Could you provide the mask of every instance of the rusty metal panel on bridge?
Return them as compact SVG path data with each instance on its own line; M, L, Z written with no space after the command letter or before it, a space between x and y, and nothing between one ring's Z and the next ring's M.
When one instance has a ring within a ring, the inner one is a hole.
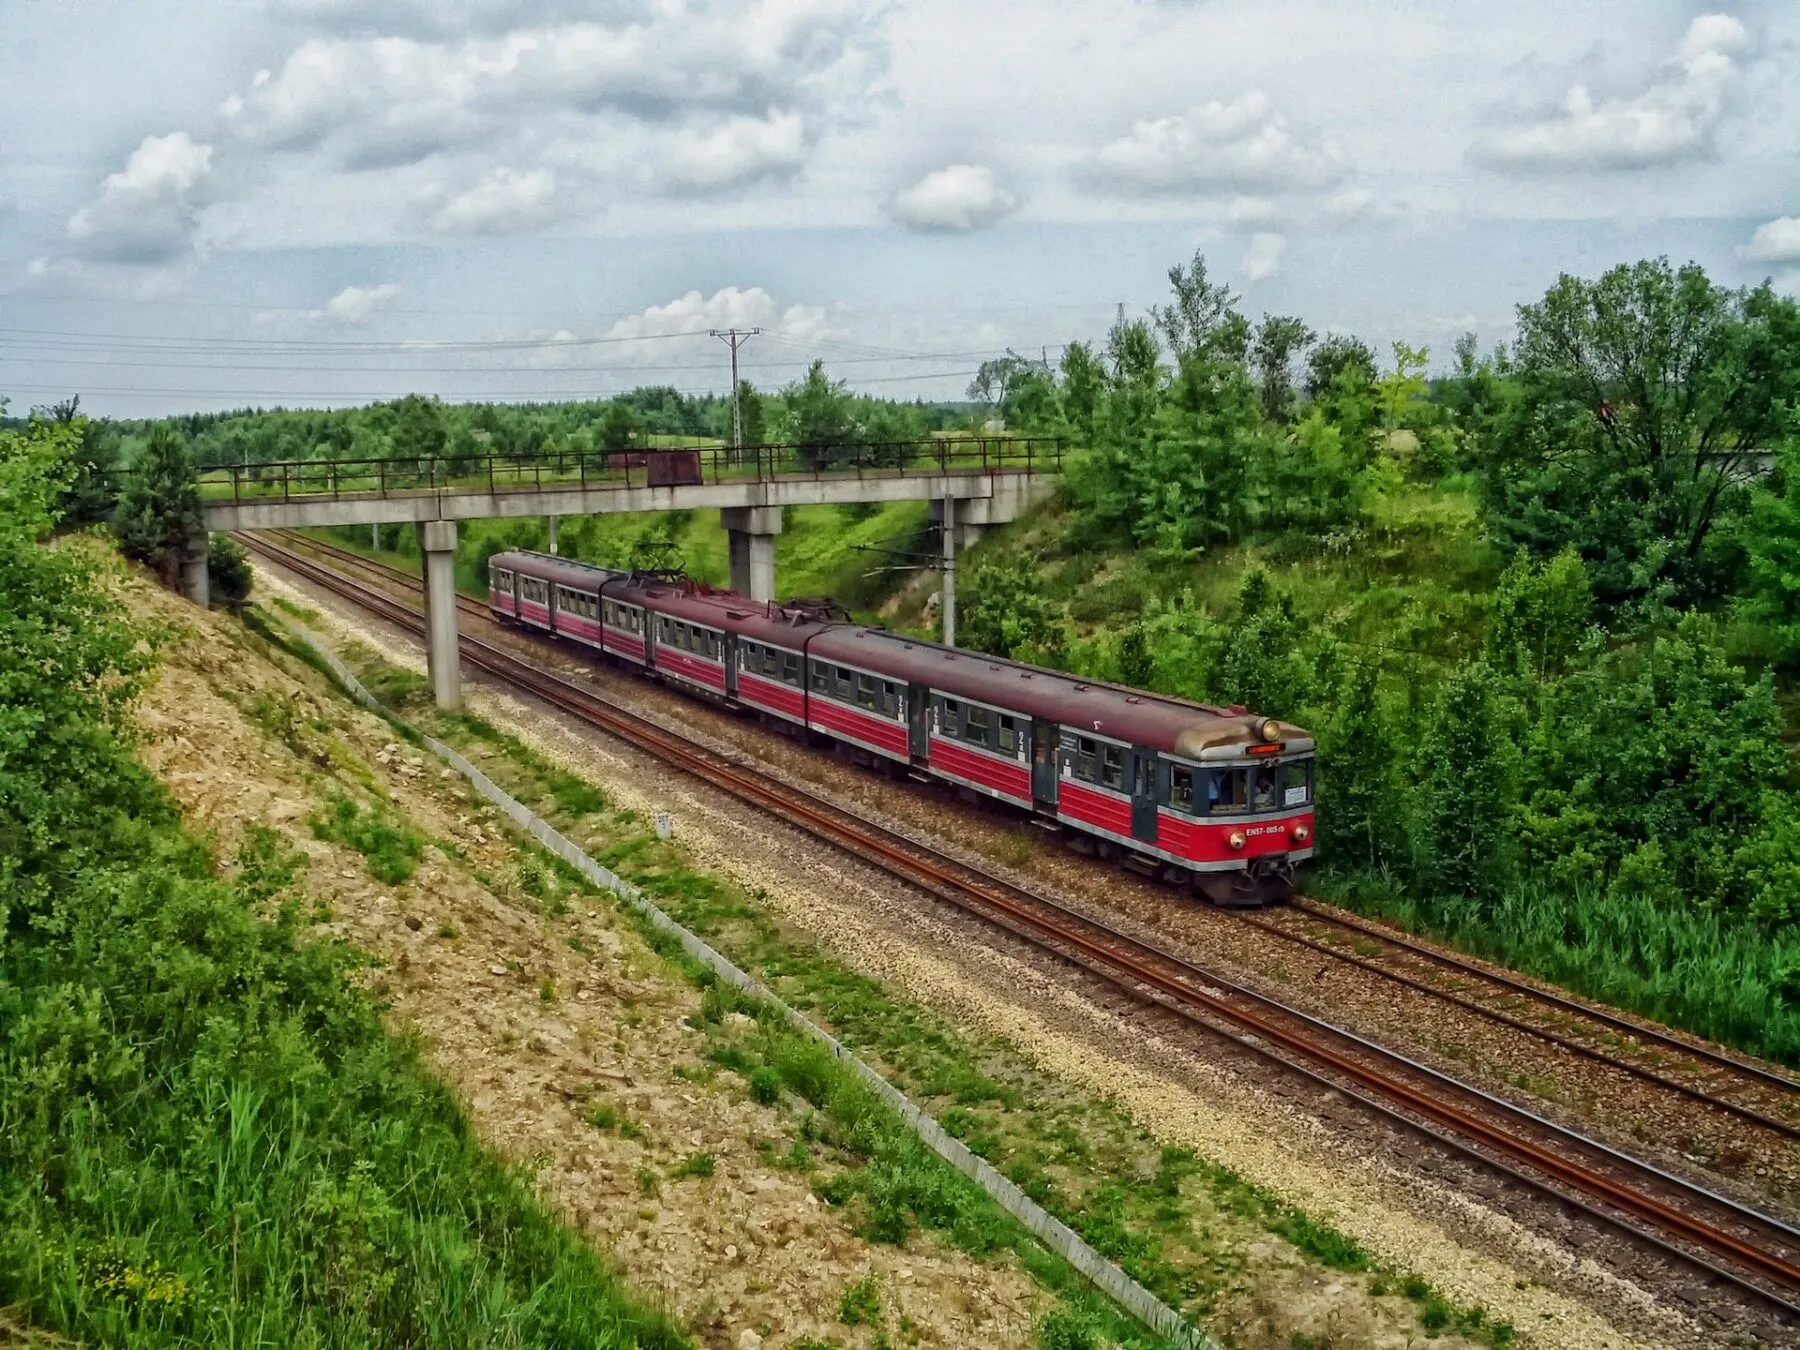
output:
M703 484L700 452L694 450L652 452L647 455L648 483L650 487L667 487Z

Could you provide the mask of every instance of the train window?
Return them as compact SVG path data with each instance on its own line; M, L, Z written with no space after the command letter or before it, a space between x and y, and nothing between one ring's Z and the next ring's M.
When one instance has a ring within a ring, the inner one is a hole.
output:
M828 692L830 679L829 668L826 664L818 661L812 661L810 665L809 682L813 693L823 694Z
M855 676L855 702L857 706L872 711L877 711L879 707L877 681L874 676L860 673Z
M801 686L800 671L800 655L790 652L783 652L782 657L782 664L781 677L783 682L797 688Z
M998 719L997 747L1001 753L1017 758L1020 750L1020 738L1016 719L1009 715L1001 714Z
M1262 811L1275 809L1281 804L1280 781L1282 776L1280 766L1266 763L1250 771L1251 783L1251 810Z
M879 712L890 717L898 716L902 702L899 686L893 682L883 680L880 685Z
M939 735L949 739L961 739L961 707L957 701L945 698L940 702Z
M1211 771L1208 778L1207 793L1207 808L1210 813L1227 813L1244 811L1248 803L1248 785L1246 769L1238 768Z
M1311 798L1311 771L1313 760L1293 760L1282 766L1282 781L1283 793L1281 805L1289 807L1307 804Z
M968 705L965 710L966 722L965 740L985 746L990 745L990 712L985 708L974 705Z
M1170 804L1184 810L1193 810L1193 770L1179 765L1171 765L1169 799Z
M1119 789L1123 787L1123 751L1119 746L1107 745L1103 747L1101 766L1101 781L1108 787Z
M709 660L717 661L721 660L721 651L720 636L715 631L703 630L695 630L703 645L705 655Z
M1074 767L1076 776L1087 781L1097 781L1096 764L1097 743L1093 740L1088 738L1078 738L1076 744L1077 750Z
M832 695L837 700L848 703L854 700L854 688L852 672L842 667L834 667Z

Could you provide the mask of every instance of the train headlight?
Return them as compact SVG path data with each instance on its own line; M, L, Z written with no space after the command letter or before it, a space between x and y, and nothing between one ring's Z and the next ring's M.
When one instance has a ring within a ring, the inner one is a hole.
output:
M1274 742L1281 739L1281 725L1276 719L1268 718L1262 721L1258 729L1258 733L1262 740L1269 742Z
M1291 831L1291 837L1297 844L1306 844L1311 838L1311 829L1303 823L1293 827Z
M1227 843L1232 850L1242 850L1246 844L1246 837L1243 831L1234 829L1228 837Z

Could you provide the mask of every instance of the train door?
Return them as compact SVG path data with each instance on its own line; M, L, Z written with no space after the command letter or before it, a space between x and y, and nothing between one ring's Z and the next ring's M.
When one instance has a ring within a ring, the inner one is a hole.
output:
M1152 844L1158 842L1157 779L1159 769L1157 752L1141 747L1134 747L1132 755L1133 765L1130 782L1132 805L1132 834L1135 839Z
M923 762L928 758L931 697L927 686L919 683L912 683L907 686L906 699L909 733L909 752L914 761Z
M721 648L724 667L725 691L728 697L736 698L738 694L739 656L739 639L735 633L727 631L722 636Z
M1055 723L1040 718L1033 721L1031 736L1032 740L1032 783L1034 804L1040 807L1054 809L1058 801L1059 785L1058 762L1058 731Z

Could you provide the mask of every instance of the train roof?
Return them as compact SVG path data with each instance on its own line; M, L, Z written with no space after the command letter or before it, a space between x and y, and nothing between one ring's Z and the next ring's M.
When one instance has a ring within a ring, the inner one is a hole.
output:
M660 612L763 642L924 685L938 691L1192 759L1200 759L1208 751L1261 741L1262 717L1237 708L1220 708L1135 690L832 619L806 607L757 601L691 581L646 577L522 549L493 555L491 563L583 590L605 587L608 597L652 605ZM1279 723L1281 739L1293 749L1311 748L1311 735L1293 724Z
M750 600L732 591L718 590L690 581L669 581L650 578L630 578L608 588L607 596L650 605L660 612L696 623L733 632L752 639L799 652L812 636L842 624L803 607Z
M630 574L618 570L529 550L510 550L492 555L489 560L490 565L541 578L572 588L595 590L607 581L624 578Z
M812 655L897 676L940 692L1041 718L1060 725L1194 759L1202 758L1206 750L1262 741L1263 717L1240 710L1212 707L1079 678L1060 672L904 637L878 629L845 626L819 636L808 649ZM1280 738L1296 749L1311 738L1301 728L1280 722Z

